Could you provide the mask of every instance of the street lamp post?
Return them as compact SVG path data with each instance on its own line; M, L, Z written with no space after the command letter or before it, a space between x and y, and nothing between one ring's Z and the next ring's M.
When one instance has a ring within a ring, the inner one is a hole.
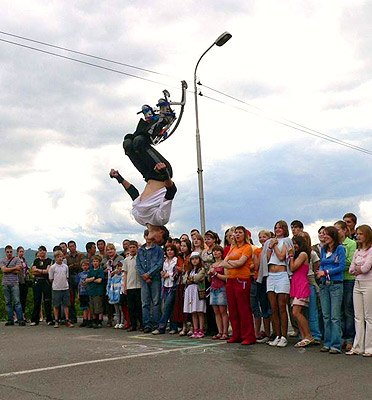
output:
M195 68L194 75L194 92L195 106L196 128L196 139L197 161L198 184L200 215L201 233L204 237L205 231L205 215L204 198L203 175L202 163L201 146L199 126L198 110L197 89L197 82L196 84L197 77L196 75L198 66L201 60L208 51L215 45L220 47L224 45L232 36L229 32L223 32L215 41L201 56L198 61Z

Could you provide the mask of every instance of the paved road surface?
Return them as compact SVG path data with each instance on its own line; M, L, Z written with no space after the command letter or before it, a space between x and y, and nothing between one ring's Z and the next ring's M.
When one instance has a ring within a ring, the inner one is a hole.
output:
M367 400L372 398L372 359L353 356L323 354L319 352L319 346L300 351L293 347L293 340L286 349L272 348L266 345L243 346L205 339L193 339L176 337L168 334L157 336L132 333L106 328L95 330L77 327L70 329L63 327L57 330L44 324L34 327L5 327L2 322L0 329L1 360L0 365L0 400L67 399L91 400L130 399L184 399L188 400L195 399L248 399L269 400L294 399L298 400L317 399Z

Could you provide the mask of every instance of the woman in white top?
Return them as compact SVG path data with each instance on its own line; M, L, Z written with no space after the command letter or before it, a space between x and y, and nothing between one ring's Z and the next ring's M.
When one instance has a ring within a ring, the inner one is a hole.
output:
M288 249L293 247L292 241L288 238L289 234L288 226L286 222L281 220L276 223L274 227L275 233L275 238L270 239L267 252L269 275L267 281L267 291L272 312L272 320L273 326L276 336L274 340L268 342L270 346L286 347L288 343L286 338L288 329L288 319L287 308L288 298L290 291L290 283L288 273L288 264L287 257Z
M372 268L372 230L370 226L366 225L360 225L356 231L358 247L354 255L349 271L355 278L355 282L353 292L355 323L356 334L354 340L352 349L345 354L350 355L354 355L361 354L366 357L372 357Z

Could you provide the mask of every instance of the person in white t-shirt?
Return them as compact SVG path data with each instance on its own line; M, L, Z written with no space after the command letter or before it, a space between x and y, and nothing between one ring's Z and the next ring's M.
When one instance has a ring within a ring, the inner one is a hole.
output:
M166 243L169 236L169 232L165 225L169 221L173 199L176 193L177 189L169 174L170 166L168 167L164 162L154 163L152 172L148 171L148 175L144 176L147 183L142 194L130 183L123 178L117 170L111 169L109 177L117 179L131 197L133 201L132 208L132 214L137 222L142 225L147 227L149 233L149 237L156 245L162 245Z
M63 258L64 256L62 251L58 250L54 252L55 262L50 268L48 273L50 282L52 283L53 301L55 321L54 327L57 328L59 327L59 311L60 307L64 307L64 311L66 319L65 326L70 327L74 326L69 320L70 293L69 290L69 267L63 263Z

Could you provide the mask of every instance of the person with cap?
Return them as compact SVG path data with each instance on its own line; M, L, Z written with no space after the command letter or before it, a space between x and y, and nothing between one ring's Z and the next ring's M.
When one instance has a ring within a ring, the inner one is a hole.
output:
M185 273L183 282L186 286L184 301L184 313L192 314L193 332L190 338L200 338L204 337L204 325L206 309L206 305L205 274L205 270L199 252L192 252L190 258L191 269Z

